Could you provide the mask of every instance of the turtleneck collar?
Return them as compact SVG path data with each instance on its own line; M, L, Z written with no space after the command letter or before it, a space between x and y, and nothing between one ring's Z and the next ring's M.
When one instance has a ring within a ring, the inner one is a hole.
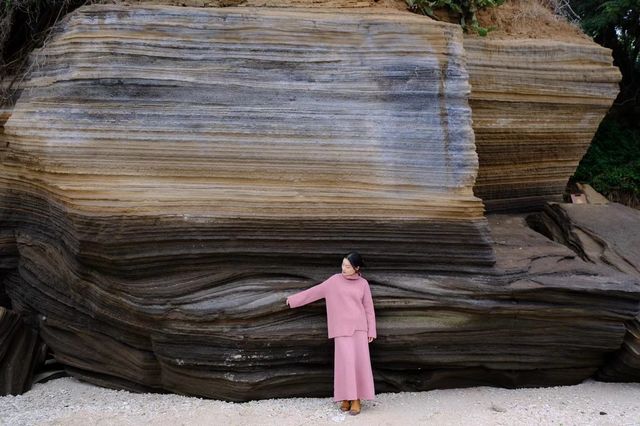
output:
M360 273L357 273L350 276L346 276L345 274L341 273L342 277L349 280L355 280L360 278L361 277Z

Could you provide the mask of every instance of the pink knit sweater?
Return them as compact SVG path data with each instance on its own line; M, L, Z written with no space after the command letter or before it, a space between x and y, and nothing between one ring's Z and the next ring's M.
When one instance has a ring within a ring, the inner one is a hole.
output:
M377 337L374 308L370 289L367 280L357 275L352 278L348 278L339 272L322 283L288 297L287 302L291 308L302 306L324 298L326 302L328 330L328 337L351 336L356 329L366 331L369 337Z

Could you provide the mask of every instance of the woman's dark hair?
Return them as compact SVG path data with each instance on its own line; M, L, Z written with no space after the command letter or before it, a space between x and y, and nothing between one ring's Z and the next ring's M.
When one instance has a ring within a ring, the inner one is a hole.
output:
M354 268L361 268L365 266L361 255L356 251L353 251L344 256L351 264Z

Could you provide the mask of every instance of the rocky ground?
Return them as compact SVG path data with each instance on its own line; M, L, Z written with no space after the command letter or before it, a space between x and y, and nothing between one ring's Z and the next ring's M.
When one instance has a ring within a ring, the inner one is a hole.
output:
M531 425L640 425L640 383L625 384L590 381L574 386L509 390L489 387L379 394L376 400L364 402L362 414L356 417L342 414L330 398L300 398L261 400L244 403L233 403L167 394L137 394L100 388L68 377L37 385L24 395L0 397L0 425L126 425L151 424L155 426L168 425L305 425L309 424L424 425Z

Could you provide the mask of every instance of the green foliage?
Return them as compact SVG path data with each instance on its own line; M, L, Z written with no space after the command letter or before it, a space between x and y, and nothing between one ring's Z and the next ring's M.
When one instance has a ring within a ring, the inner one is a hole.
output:
M611 199L635 206L640 206L640 21L640 0L570 0L570 5L574 12L580 17L583 30L603 46L611 49L615 65L619 68L622 74L619 93L610 111L601 124L588 151L575 173L575 179L588 182L597 190Z
M573 179L591 184L595 189L612 199L624 201L630 201L632 205L637 203L640 198L640 129L623 127L614 117L608 116L601 124L587 153L577 169Z
M405 0L408 5L410 10L438 19L435 15L434 10L439 9L445 9L459 16L459 20L460 24L466 31L471 30L485 37L492 28L485 28L480 26L477 20L476 14L479 10L491 7L495 7L503 4L505 0Z
M637 112L640 105L640 0L571 0L571 6L575 12L581 19L581 25L584 31L593 37L595 41L605 47L612 49L614 64L619 67L622 73L621 91L614 105L616 113L625 115L633 122L637 122Z
M640 0L589 0L579 2L575 7L577 13L583 17L582 22L582 27L586 32L594 37L598 37L609 31L610 28L615 28L620 31L619 37L624 45L631 46L638 36L638 21L640 4Z

